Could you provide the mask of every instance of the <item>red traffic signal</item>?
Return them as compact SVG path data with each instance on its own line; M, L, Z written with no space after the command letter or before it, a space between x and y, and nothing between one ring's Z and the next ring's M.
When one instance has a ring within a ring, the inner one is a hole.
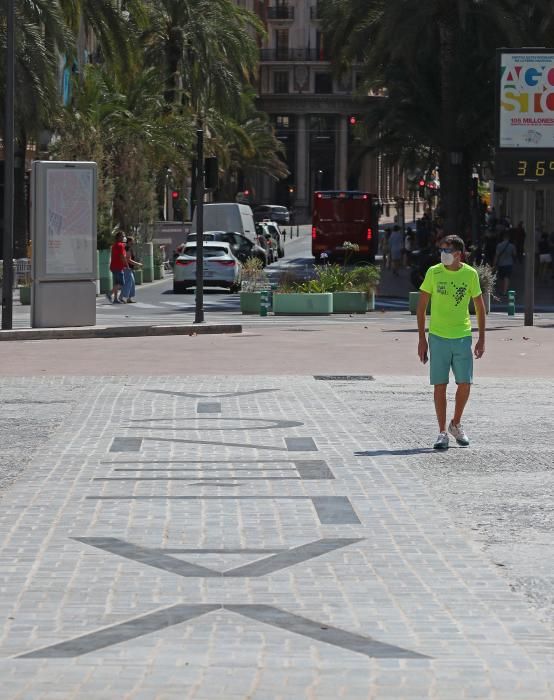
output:
M172 190L171 195L172 199L175 200L179 199L180 193L180 192L176 190Z
M357 121L357 120L356 116L352 115L348 117L348 120L350 125L352 126L356 125Z
M425 181L426 180L420 179L419 183L419 187L425 187Z

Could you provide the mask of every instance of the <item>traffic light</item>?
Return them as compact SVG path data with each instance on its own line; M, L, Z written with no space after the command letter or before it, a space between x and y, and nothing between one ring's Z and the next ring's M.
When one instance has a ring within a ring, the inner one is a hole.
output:
M204 166L205 174L205 188L212 191L218 189L218 178L219 174L218 161L217 157L206 157Z
M180 200L181 194L179 190L173 189L171 192L171 199L173 211L173 221L183 221L183 212L181 202Z
M350 115L348 118L348 122L350 125L351 126L355 126L357 123L357 117L354 115Z
M418 183L419 193L420 198L424 198L425 196L425 188L426 184L424 179L420 179Z

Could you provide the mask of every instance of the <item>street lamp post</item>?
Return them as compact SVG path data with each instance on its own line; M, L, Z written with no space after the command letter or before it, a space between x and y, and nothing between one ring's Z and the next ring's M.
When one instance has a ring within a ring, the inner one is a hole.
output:
M7 0L6 4L7 26L6 71L5 108L4 147L4 219L3 242L3 275L2 298L2 329L11 330L13 323L13 248L14 224L14 104L15 96L14 92L15 72L15 0Z
M203 264L204 260L203 251L203 213L204 193L205 189L204 182L204 133L202 129L197 129L197 148L196 197L196 289L195 324L204 323L204 317L203 293L204 277L204 273Z

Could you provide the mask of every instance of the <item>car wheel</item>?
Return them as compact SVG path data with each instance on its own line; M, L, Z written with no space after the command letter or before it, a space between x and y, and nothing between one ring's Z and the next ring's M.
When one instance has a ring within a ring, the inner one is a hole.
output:
M280 258L283 258L285 254L284 249L281 249L278 254L279 259Z
M188 286L181 282L175 282L174 280L173 287L173 293L176 294L183 294L187 292Z
M229 291L230 293L234 294L239 292L241 287L240 284L234 284L230 286Z

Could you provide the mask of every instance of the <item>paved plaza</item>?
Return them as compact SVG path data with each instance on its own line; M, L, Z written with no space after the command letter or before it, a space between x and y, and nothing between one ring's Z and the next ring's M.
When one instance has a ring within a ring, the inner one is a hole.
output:
M534 443L545 430L536 419L548 408L554 382L535 379L514 381L507 395L503 379L484 379L477 387L471 426L475 447L438 455L427 449L435 434L428 389L422 377L363 376L231 376L8 376L0 381L3 409L2 432L11 435L10 450L3 462L0 520L0 699L200 699L483 698L531 700L553 698L552 565L550 534L552 449ZM513 530L535 548L535 587L527 579L517 549L490 550L507 532L494 518L499 512L513 519ZM519 440L512 435L523 402L533 396L536 406L529 406ZM542 522L531 501L545 491ZM519 491L527 479L527 492L506 505L507 494ZM9 416L26 418L25 429L9 426ZM476 519L486 525L477 534L471 530Z

